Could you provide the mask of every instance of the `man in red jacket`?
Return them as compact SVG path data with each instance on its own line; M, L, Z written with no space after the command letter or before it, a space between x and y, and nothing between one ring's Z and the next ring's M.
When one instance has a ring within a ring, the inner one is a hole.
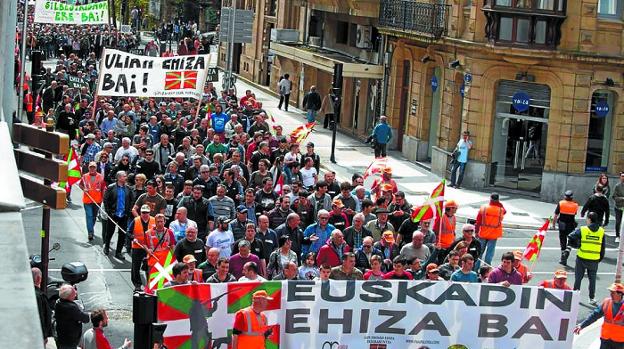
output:
M331 267L335 267L341 265L342 259L343 254L349 252L349 247L344 240L344 235L338 228L332 231L330 239L321 247L317 256L317 265L330 265Z

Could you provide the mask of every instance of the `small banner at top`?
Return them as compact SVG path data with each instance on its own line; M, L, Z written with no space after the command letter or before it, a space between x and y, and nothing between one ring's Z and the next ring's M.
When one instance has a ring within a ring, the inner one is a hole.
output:
M109 18L108 1L104 1L81 5L73 5L55 1L43 0L37 0L35 4L35 17L34 21L40 23L65 24L81 25L100 24L109 24Z
M97 89L97 94L103 96L164 97L201 98L209 67L216 67L216 55L197 55L166 57L156 57L136 55L121 51L106 48L103 55L102 69Z

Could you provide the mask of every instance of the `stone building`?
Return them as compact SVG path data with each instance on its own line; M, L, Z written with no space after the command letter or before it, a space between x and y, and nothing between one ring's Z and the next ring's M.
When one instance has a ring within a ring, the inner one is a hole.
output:
M395 132L398 149L411 160L426 163L437 175L447 174L450 155L463 130L470 130L474 143L463 186L484 189L489 187L522 192L550 201L557 201L566 189L574 190L580 200L588 196L601 171L617 177L624 168L624 102L622 98L624 51L623 2L619 0L487 0L483 1L453 0L446 3L380 0L379 30L387 39L388 74L384 110Z

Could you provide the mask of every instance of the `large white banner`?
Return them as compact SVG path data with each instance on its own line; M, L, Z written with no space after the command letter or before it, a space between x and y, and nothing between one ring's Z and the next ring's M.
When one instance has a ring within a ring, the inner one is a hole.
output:
M158 320L167 323L165 342L170 349L210 341L214 348L226 348L235 312L250 305L253 292L262 289L275 298L269 305L266 314L273 333L267 340L267 348L308 349L463 349L513 348L520 349L568 349L572 347L573 337L572 331L577 320L579 292L518 286L504 287L499 285L412 281L332 281L323 283L312 281L209 284L181 286L158 290Z
M186 97L200 99L206 79L209 67L216 66L216 54L167 57L156 57L136 55L121 51L109 49L105 49L98 83L97 94L103 96L167 97Z
M109 20L108 1L104 1L82 5L75 5L46 0L36 0L35 7L34 21L40 23L69 24L79 25L96 24L108 24Z

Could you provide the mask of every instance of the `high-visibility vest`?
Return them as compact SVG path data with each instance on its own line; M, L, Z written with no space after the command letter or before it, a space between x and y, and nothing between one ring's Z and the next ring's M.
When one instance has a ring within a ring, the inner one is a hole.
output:
M620 306L618 312L614 315L612 311L613 307L613 300L609 297L605 298L602 304L602 308L604 315L603 323L601 331L601 338L606 340L610 340L619 343L624 343L624 304Z
M580 247L577 253L577 257L587 260L595 261L600 259L600 255L602 246L602 241L604 237L604 230L601 226L596 232L592 232L587 226L580 227L581 236L581 240Z
M24 98L25 98L24 102L26 106L26 112L32 112L33 110L33 98L32 94L28 93L29 94L26 94Z
M147 247L147 238L146 233L143 229L141 218L140 216L134 218L134 227L133 232L134 238L132 245L132 249L139 249L142 247L137 244L134 240L136 240ZM152 229L155 225L155 218L150 216L148 224L148 230Z
M195 268L192 273L189 273L189 281L194 281L200 283L204 282L203 281L203 274L201 269L199 269Z
M561 200L559 203L559 210L560 214L563 214L575 216L578 210L579 204L572 200Z
M493 205L484 205L480 208L481 220L481 225L479 229L479 237L483 239L490 240L497 239L503 236L503 231L502 222L504 214L504 209L501 207Z
M94 203L101 204L103 200L103 189L105 186L104 178L101 174L97 172L95 176L91 176L88 172L82 176L81 180L84 187L82 202L85 204L89 204ZM93 181L91 177L95 177Z
M455 239L456 216L448 217L445 213L441 217L441 223L439 241L440 244L443 249L448 249L453 243Z
M148 240L148 245L147 247L152 249L155 251L160 251L169 249L175 247L175 238L173 233L171 229L164 227L164 235L161 240L158 236L153 226L146 234L146 240Z
M238 348L246 348L261 349L265 348L265 339L264 334L268 328L267 323L267 319L265 315L255 313L251 307L239 310L244 314L246 326L245 331L238 335Z

